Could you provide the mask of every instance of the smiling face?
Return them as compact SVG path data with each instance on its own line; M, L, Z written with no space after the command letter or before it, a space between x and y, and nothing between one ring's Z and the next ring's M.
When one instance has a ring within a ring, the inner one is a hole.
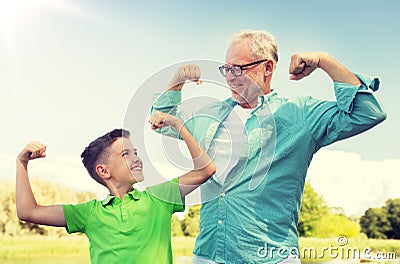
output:
M257 106L259 96L270 92L269 84L270 82L270 76L268 69L270 61L267 61L250 67L243 71L241 76L236 77L230 72L227 73L226 80L231 89L232 99L244 108L253 108ZM251 53L249 44L249 40L233 43L228 49L226 53L225 60L227 65L244 65L258 60L251 58ZM260 60L265 58L259 58Z
M125 184L130 185L144 180L143 171L142 173L143 165L142 161L137 154L137 150L133 146L130 140L124 137L119 137L121 138L117 138L109 148L109 152L110 154L107 163L107 169L112 178L120 184Z

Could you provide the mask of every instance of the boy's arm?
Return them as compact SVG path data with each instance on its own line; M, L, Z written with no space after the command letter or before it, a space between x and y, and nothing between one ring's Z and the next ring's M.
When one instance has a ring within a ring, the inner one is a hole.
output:
M193 137L189 132L183 123L179 118L158 111L153 114L149 120L149 122L152 126L152 129L156 129L167 126L171 126L175 128L179 133L182 138L186 144L188 148L193 161L193 169L187 173L179 177L179 182L181 194L182 197L187 195L211 177L215 173L216 169L215 165L207 154L200 145Z
M28 161L38 158L42 158L46 156L46 146L39 142L31 142L25 147L17 157L16 174L16 205L18 218L23 221L39 224L54 226L65 227L66 223L63 210L62 205L43 206L37 204L31 188L28 176Z

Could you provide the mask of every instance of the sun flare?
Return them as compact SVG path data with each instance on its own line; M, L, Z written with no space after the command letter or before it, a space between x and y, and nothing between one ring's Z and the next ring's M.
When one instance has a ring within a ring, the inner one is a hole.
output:
M9 34L14 32L18 27L22 26L27 23L29 23L41 15L43 11L54 11L54 10L81 15L82 15L82 10L76 6L74 6L72 2L70 2L63 0L0 0L0 31Z
M24 0L16 0L10 1L4 0L0 0L0 27L5 28L9 28L15 25L15 23L22 19L28 14L38 1L32 0L34 1Z
M67 0L0 0L0 54L5 57L8 64L12 65L17 52L16 47L18 36L19 34L24 32L30 25L34 24L47 14L57 12L71 15L74 17L83 17L93 19L94 17L89 13L84 10L75 2Z

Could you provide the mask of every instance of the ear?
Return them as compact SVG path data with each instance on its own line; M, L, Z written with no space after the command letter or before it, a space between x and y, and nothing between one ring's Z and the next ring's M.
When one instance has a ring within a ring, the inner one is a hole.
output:
M274 61L270 60L268 60L265 64L265 75L267 76L272 74L274 69Z
M106 165L102 164L98 164L97 166L96 164L96 171L99 176L103 179L105 180L110 178L111 176L111 175L107 169Z

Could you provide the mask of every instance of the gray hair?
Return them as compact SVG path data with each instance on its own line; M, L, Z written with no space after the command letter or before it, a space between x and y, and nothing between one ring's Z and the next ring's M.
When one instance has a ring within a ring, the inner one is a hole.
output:
M246 29L238 32L232 35L228 42L229 45L235 44L249 39L250 43L251 57L256 60L265 59L265 58L275 60L275 67L278 60L278 52L275 37L270 33L264 30L256 30Z

